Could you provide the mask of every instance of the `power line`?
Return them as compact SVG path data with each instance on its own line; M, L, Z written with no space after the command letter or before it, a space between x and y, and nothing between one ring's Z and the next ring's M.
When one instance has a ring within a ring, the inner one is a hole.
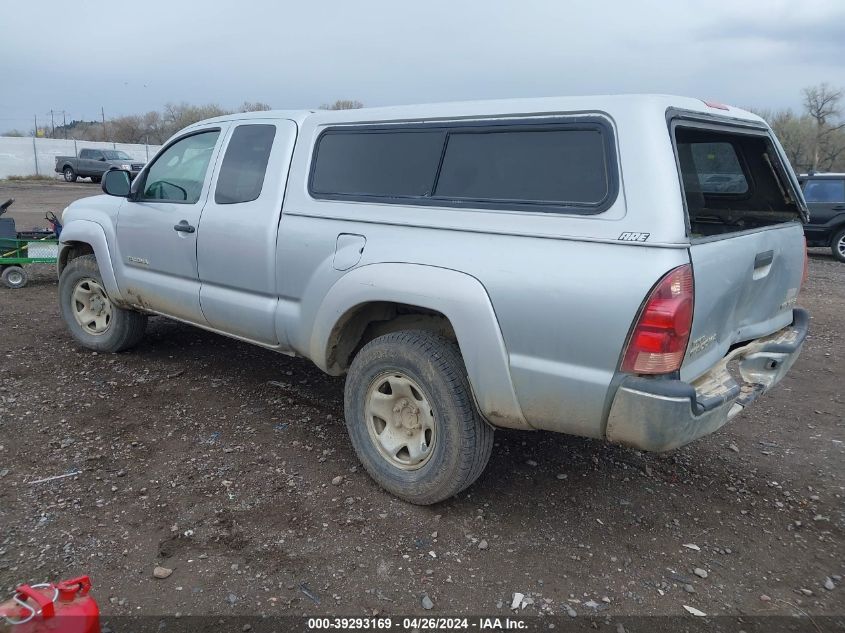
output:
M62 126L64 137L67 140L67 124L66 117L67 113L64 109L60 111L51 109L49 113L51 117L52 131L52 137L55 138L55 125L54 116L60 114L62 115Z

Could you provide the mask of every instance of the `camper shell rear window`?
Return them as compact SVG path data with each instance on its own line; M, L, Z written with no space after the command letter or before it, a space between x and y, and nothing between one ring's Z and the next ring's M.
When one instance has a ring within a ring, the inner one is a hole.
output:
M691 238L697 238L742 231L800 219L801 212L784 165L766 129L745 128L737 126L708 124L689 121L675 121L671 127Z
M567 119L514 120L491 123L466 123L359 125L327 128L316 141L309 182L309 193L317 199L368 201L392 204L582 214L599 214L611 206L617 195L618 181L614 139L610 124L598 117L575 117Z

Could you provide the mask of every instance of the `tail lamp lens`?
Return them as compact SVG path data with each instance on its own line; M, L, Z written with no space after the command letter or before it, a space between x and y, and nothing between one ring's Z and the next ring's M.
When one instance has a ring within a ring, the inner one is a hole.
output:
M661 279L649 295L638 317L637 321L628 341L621 366L622 371L637 374L662 374L674 372L680 368L687 346L692 325L694 289L691 266L687 264L672 270Z

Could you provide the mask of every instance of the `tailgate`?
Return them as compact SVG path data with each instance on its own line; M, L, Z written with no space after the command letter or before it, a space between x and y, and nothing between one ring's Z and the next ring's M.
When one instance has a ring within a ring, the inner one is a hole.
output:
M803 276L805 250L803 228L799 222L791 222L744 234L733 234L724 238L692 245L690 251L694 280L695 296L693 322L688 348L681 371L681 378L686 381L694 380L724 357L732 345L770 334L792 323L794 307Z

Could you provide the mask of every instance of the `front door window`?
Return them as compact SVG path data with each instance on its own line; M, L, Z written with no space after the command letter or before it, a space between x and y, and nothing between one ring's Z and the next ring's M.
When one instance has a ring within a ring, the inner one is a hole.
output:
M141 200L146 201L161 201L193 204L199 200L213 150L219 136L219 131L215 130L191 135L178 141L165 150L149 168L145 182Z

